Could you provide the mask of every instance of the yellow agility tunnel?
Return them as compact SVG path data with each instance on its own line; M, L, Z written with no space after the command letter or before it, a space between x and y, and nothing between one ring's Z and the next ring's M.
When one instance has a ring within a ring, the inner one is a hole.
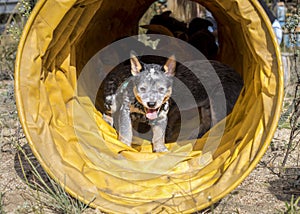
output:
M167 154L159 153L152 153L148 143L142 144L139 150L129 147L117 140L116 131L106 123L89 98L79 96L77 92L77 80L82 69L95 53L117 39L126 36L138 34L138 21L154 0L130 0L122 2L115 0L40 0L29 19L22 35L17 55L15 77L15 91L19 117L31 149L47 173L69 192L73 196L105 212L112 213L191 213L205 208L218 201L240 184L254 168L266 151L276 129L280 114L283 97L283 75L279 47L268 18L257 0L194 0L210 10L218 22L221 61L234 67L243 77L244 87L232 113L209 131L217 134L220 126L225 125L225 131L215 151L209 150L214 144L213 139L221 136L210 136L210 145L204 146L209 134L204 136L193 145L187 143L183 146L170 144L170 150Z

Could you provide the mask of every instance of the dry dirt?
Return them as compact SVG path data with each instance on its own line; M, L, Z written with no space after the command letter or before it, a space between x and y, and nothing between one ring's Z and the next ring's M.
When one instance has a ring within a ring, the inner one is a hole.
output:
M286 147L289 135L289 129L278 129L270 146L267 152L252 173L232 192L220 201L214 208L214 213L247 213L251 214L264 213L282 213L286 208L285 202L289 202L294 194L295 197L300 196L300 186L299 149L298 144L290 156L288 163L284 169L280 167ZM37 192L28 186L24 180L22 169L27 173L30 181L32 176L28 164L20 165L19 159L25 159L17 150L15 145L20 144L40 171L44 171L38 165L27 146L25 137L19 124L13 94L13 81L9 80L2 80L0 83L0 112L1 116L0 125L0 144L1 148L0 183L0 196L1 201L0 206L0 213L57 213L48 209L39 209L40 203L37 199ZM101 213L90 208L85 213ZM44 200L48 200L46 195L41 194ZM200 213L211 213L211 211L207 210Z

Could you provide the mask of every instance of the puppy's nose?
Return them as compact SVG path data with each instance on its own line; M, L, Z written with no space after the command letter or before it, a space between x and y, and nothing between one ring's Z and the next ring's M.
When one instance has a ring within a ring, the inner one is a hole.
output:
M155 107L156 103L157 102L147 102L148 107L151 108Z

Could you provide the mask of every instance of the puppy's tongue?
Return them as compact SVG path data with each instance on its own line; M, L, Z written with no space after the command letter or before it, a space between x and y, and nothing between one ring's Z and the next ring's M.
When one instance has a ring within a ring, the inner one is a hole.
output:
M157 110L155 109L147 109L146 116L149 120L153 120L157 118Z

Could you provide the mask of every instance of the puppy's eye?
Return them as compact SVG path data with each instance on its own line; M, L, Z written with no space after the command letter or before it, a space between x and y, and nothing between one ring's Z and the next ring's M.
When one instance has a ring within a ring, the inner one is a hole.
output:
M161 87L159 88L158 89L159 93L164 93L165 92L165 88Z
M146 88L144 87L139 87L139 91L142 92L146 92Z

